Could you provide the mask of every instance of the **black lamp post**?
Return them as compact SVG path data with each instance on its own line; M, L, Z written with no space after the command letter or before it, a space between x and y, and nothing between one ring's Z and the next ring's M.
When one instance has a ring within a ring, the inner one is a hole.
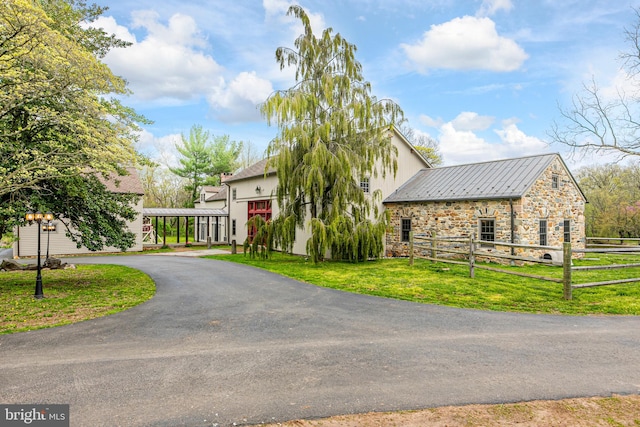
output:
M37 250L37 272L35 292L34 298L40 299L44 298L42 285L41 266L41 261L40 257L41 253L41 239L40 234L41 224L43 220L50 221L53 219L53 214L49 212L43 214L39 211L34 214L33 212L27 212L25 218L30 224L34 222L38 223L37 230L38 237Z
M42 231L47 231L47 247L45 259L45 266L49 258L49 254L50 236L51 231L55 231L55 227L51 221L49 220L48 222L42 225Z

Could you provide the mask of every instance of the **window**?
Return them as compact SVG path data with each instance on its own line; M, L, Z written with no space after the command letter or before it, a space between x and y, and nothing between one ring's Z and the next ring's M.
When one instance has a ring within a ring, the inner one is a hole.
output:
M552 177L552 189L558 189L559 187L559 177L557 174L553 174Z
M249 219L255 216L260 216L266 221L270 221L272 212L271 209L271 200L260 200L256 201L248 201L248 214L247 218ZM248 232L248 237L251 242L257 230L253 227L249 227Z
M570 220L564 220L563 226L564 232L564 242L571 242L571 224Z
M368 177L364 178L362 178L360 182L360 187L365 194L369 194L370 192L370 181Z
M203 203L206 201L206 195L205 193L201 193L200 196L200 202Z
M409 242L410 240L411 224L411 219L409 218L403 218L401 221L401 241L404 242Z
M232 235L236 236L236 219L232 219Z
M495 219L480 219L480 240L485 241L495 241Z
M237 196L237 190L238 189L234 188L232 190L232 200L236 200Z
M545 219L539 221L539 243L542 247L547 245L547 220Z

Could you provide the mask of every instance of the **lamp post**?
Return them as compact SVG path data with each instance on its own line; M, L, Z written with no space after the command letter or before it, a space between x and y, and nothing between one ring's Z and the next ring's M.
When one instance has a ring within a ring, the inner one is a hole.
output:
M49 212L43 214L39 211L34 214L33 212L28 212L25 216L27 222L31 224L34 222L38 223L37 230L38 239L37 246L37 273L36 280L35 293L34 297L37 299L41 299L44 297L43 292L42 284L41 267L41 241L40 232L41 226L43 219L48 222L53 219L53 214Z
M49 257L50 234L51 231L55 230L55 226L54 226L52 221L50 219L48 222L42 225L42 229L43 231L47 231L47 247L45 259L45 266Z

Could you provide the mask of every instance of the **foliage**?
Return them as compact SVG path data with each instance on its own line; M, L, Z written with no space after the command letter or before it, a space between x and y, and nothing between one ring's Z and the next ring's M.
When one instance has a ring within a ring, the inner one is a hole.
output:
M503 273L476 269L476 279L470 279L468 266L436 263L416 258L414 266L408 266L408 260L399 258L378 260L355 264L345 262L327 261L315 264L308 261L303 257L277 253L273 253L269 259L250 258L242 255L218 255L206 257L256 266L298 280L320 286L351 292L423 303L474 309L517 312L582 315L589 314L611 314L640 315L640 283L589 288L574 291L572 301L564 300L562 284L515 276L507 276ZM622 278L623 273L629 277L639 277L640 268L623 270L580 272L579 283ZM508 267L525 273L536 274L548 277L562 277L562 268L543 264L519 267ZM621 262L640 263L640 256L627 257ZM604 260L597 264L606 264L607 255L598 255ZM576 265L584 265L586 261L575 260Z
M264 152L260 153L255 145L250 141L246 141L248 142L243 143L243 147L239 157L238 169L241 170L245 169L254 164L264 159Z
M429 163L433 167L441 166L443 163L443 159L439 149L439 142L435 139L424 133L416 131L405 123L400 126L399 130L414 147Z
M202 185L219 185L219 175L224 172L233 172L239 164L237 160L242 148L242 143L230 141L228 135L216 137L211 141L212 136L209 131L204 131L201 125L193 125L188 138L183 135L181 144L177 144L176 148L181 156L179 160L181 166L169 169L175 174L187 180L185 188L190 195L190 198L185 205L192 208Z
M185 189L186 184L184 179L174 174L169 170L156 164L150 164L141 169L139 173L144 192L144 206L151 208L156 207L175 208L187 205L190 199L190 195Z
M325 29L320 37L314 36L307 14L300 6L290 6L288 13L301 21L304 31L295 41L295 49L281 47L276 50L276 60L282 69L288 66L295 66L296 84L287 90L278 91L270 96L261 109L269 124L276 123L279 129L277 135L270 143L266 152L270 160L267 166L276 169L278 180L276 198L280 211L278 216L265 225L273 231L273 245L290 251L293 246L296 228L307 227L312 236L307 242L307 253L317 263L330 250L332 258L362 261L380 255L386 219L375 207L381 195L377 191L372 199L365 196L359 185L361 178L396 172L396 148L391 143L389 128L402 119L402 110L390 100L379 100L370 94L372 86L363 79L361 64L355 60L356 47L330 29ZM344 234L347 229L357 234Z
M136 163L138 159L133 147L139 123L146 121L110 95L127 94L125 80L115 76L100 59L109 49L127 45L95 28L85 28L84 24L93 22L104 10L96 6L87 7L82 1L49 0L40 2L13 0L0 7L0 235L22 221L27 210L50 210L57 217L67 216L75 229L82 229L86 223L102 224L106 215L95 209L77 215L64 209L72 206L55 198L66 197L65 191L85 192L96 190L99 186L88 171L106 176L111 173L126 174L125 167ZM114 208L114 212L126 215L128 199L113 197L102 188L93 195L101 195L112 200L91 199ZM131 242L125 232L119 234L109 225L97 229L97 233L108 232L104 239L122 246ZM98 244L100 239L90 235L85 240Z
M590 166L580 169L576 174L577 179L589 202L586 206L586 235L594 237L640 237L640 213L639 209L640 193L640 163L633 163L628 165L611 164Z
M555 141L571 147L574 151L593 152L606 152L614 154L619 158L640 156L640 125L637 119L640 108L639 99L635 93L640 86L639 74L640 70L640 9L635 9L636 21L632 28L625 30L625 37L630 49L620 55L623 70L627 73L626 86L634 87L633 93L627 93L622 86L617 87L614 96L610 90L603 90L594 78L584 84L582 93L574 95L572 105L567 108L560 108L561 122L555 122L548 134Z
M35 271L0 272L0 334L32 330L62 325L103 316L123 311L150 299L155 294L155 285L149 276L137 270L128 267L111 265L80 266L71 270L43 270L44 299L33 299Z

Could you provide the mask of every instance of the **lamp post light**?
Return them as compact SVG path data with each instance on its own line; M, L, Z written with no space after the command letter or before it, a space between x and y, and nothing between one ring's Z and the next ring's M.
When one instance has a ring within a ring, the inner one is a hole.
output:
M35 293L34 297L37 299L41 299L44 297L43 292L42 284L41 267L41 239L40 232L42 221L44 220L48 222L53 219L53 214L49 212L43 214L39 211L34 214L33 212L28 212L25 216L27 222L31 224L35 221L38 225L37 230L38 239L37 248L37 273L36 280Z
M55 230L55 226L51 220L47 221L49 222L43 223L42 227L42 231L47 231L47 247L45 259L45 267L49 258L50 233Z

